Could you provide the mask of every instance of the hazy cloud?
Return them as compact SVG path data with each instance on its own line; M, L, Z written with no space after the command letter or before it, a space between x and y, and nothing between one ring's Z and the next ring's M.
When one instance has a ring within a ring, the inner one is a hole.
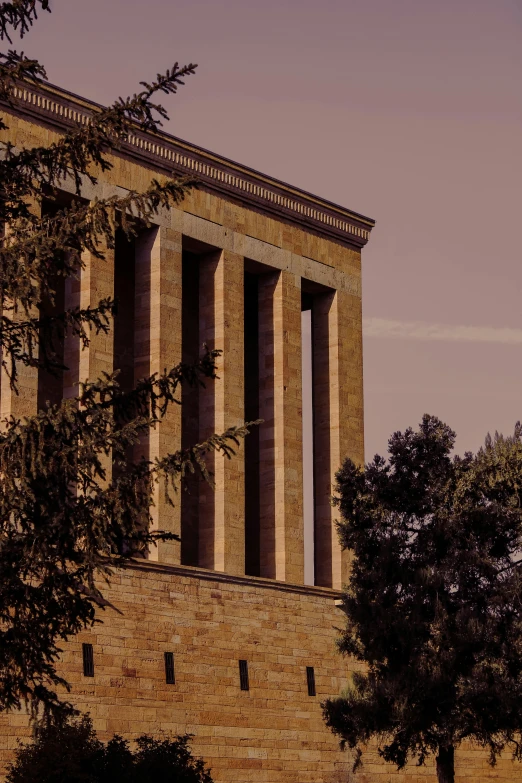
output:
M410 322L377 318L366 318L363 322L363 332L365 337L414 340L512 344L522 344L522 329L479 326L451 325L414 321Z

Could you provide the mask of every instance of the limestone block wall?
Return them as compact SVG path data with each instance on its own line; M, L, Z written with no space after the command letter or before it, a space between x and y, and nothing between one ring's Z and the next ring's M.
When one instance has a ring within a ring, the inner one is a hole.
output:
M354 664L338 655L334 643L344 615L334 604L339 593L326 589L290 585L261 578L235 577L187 567L172 567L146 563L115 575L109 595L120 613L106 609L93 631L81 634L65 647L60 668L73 687L72 700L80 709L91 713L100 738L108 739L115 731L130 739L146 731L157 736L193 733L193 750L205 758L217 783L346 783L351 782L349 753L339 751L338 741L323 724L320 702L345 687ZM522 781L522 766L504 758L493 771L488 767L484 752L462 748L457 755L457 783ZM381 762L374 750L367 751L362 771L352 780L362 783L436 783L433 767L410 767L401 773ZM25 715L0 715L0 761L7 761L18 739L29 735ZM81 643L94 644L94 677L83 677ZM174 652L175 685L165 684L164 654ZM241 691L238 660L247 660L250 690ZM306 670L310 665L315 670L316 696L308 696Z
M363 462L363 403L361 253L374 221L162 133L149 137L138 129L111 159L114 167L81 193L87 199L148 188L153 178L178 172L200 175L202 185L175 208L165 211L129 245L119 244L103 261L87 256L79 279L66 281L64 302L86 306L115 291L130 296L124 320L115 318L114 331L93 340L88 351L79 351L78 341L65 339L62 395L74 396L78 381L120 368L128 382L197 357L203 343L223 350L218 362L218 380L184 399L136 449L136 455L155 459L242 421L252 400L245 400L245 388L257 390L256 409L262 419L254 461L242 446L232 460L213 459L215 490L192 481L190 494L174 508L165 502L161 485L155 487L154 527L181 534L181 542L165 542L133 567L116 574L107 595L119 611L107 610L92 631L81 634L64 647L60 668L73 687L71 699L82 710L90 710L101 737L192 733L194 749L211 765L216 783L349 783L351 762L322 722L321 701L345 688L355 663L339 657L334 644L344 617L334 603L349 571L349 554L340 550L331 499L335 473L346 455ZM19 88L19 109L6 108L9 140L19 148L55 142L72 121L85 122L92 108L88 102L52 87ZM301 311L312 309L314 464L315 586L304 586ZM504 758L492 772L480 750L461 749L457 758L457 782L522 780L522 770ZM431 766L396 772L369 749L362 772L354 779L366 783L418 783L436 780ZM21 373L21 395L14 396L3 378L0 405L3 415L27 416L36 412L42 384L34 370ZM0 716L0 763L7 763L19 739L30 735L27 717L21 713ZM81 646L93 644L95 677L83 677ZM257 515L251 513L244 485L257 473ZM164 652L174 653L176 684L165 683ZM248 662L250 689L240 689L239 660ZM245 361L245 343L258 345L259 362ZM306 667L315 671L316 696L308 696ZM245 312L244 296L247 289L250 303L255 288L256 318ZM244 325L255 323L253 343Z
M247 268L259 278L259 415L264 421L260 428L260 478L265 489L260 494L260 575L299 584L304 582L300 296L311 296L314 328L315 472L315 584L340 589L347 576L349 556L340 550L330 503L335 473L345 455L363 461L363 395L361 283L361 248L370 232L347 221L371 226L373 222L356 215L334 216L347 210L328 211L332 205L233 164L251 182L224 172L233 165L207 153L218 181L228 179L247 189L241 196L204 186L189 193L181 204L160 214L155 225L136 240L135 254L134 349L134 378L176 365L182 355L182 257L188 251L199 266L199 347L205 342L224 351L219 361L219 381L200 392L196 440L240 422L244 419L243 335L243 278ZM185 543L165 542L149 554L154 560L174 565L185 562L240 575L245 572L244 448L232 461L213 460L215 491L200 485L189 536L181 508L166 505L161 485L155 486L154 527L185 534ZM111 156L112 170L102 173L94 189L85 188L84 198L109 196L127 189L145 190L164 165L155 145L156 158L134 151ZM9 115L9 138L18 147L49 144L59 138L67 107L62 108L59 121L53 112L33 103L26 113ZM91 350L78 353L77 345L65 345L66 359L79 365L64 374L64 395L71 396L79 379L117 368L110 334L97 339ZM86 257L79 287L68 281L67 301L96 304L98 296L112 293L114 257L108 252L105 262ZM142 454L154 459L180 447L183 437L181 411L173 409L142 445ZM30 378L20 398L11 399L4 383L3 410L23 415L34 413L37 378ZM75 98L77 115L85 110L87 103ZM293 204L294 220L284 214L288 204ZM344 226L343 232L331 233L336 224Z

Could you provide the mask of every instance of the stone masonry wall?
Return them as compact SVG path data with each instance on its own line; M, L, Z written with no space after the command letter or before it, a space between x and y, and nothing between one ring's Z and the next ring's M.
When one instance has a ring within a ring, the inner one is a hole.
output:
M320 702L345 687L353 664L341 658L335 650L336 629L344 622L342 612L335 606L336 592L328 589L297 587L257 578L227 576L187 567L144 566L115 574L109 596L121 613L107 610L93 632L83 633L66 646L61 669L73 687L72 699L80 709L90 711L100 737L106 739L116 732L130 738L146 731L154 735L192 733L195 753L203 756L212 769L216 783L358 783L435 783L433 767L411 767L401 774L379 760L374 750L365 755L363 769L352 779L349 753L339 751L338 741L323 724ZM457 783L488 781L522 781L522 766L505 759L492 771L482 751L466 749L457 753ZM29 735L25 715L0 715L0 758L4 764L11 756L17 740ZM95 677L86 679L82 672L81 642L94 644ZM174 652L176 685L165 685L163 652ZM238 659L248 660L250 691L239 690ZM315 668L317 696L307 696L306 666Z
M321 584L339 587L346 578L349 557L339 549L332 522L331 479L344 456L363 461L363 415L360 251L248 204L201 188L190 193L181 205L159 215L152 246L141 250L146 286L141 279L136 313L152 326L141 335L139 357L152 372L179 360L181 255L186 239L209 253L219 251L223 272L211 295L217 336L233 361L223 356L224 375L232 365L231 375L215 393L213 414L216 422L228 426L226 415L240 420L242 389L236 376L241 346L239 323L227 324L227 310L239 308L238 301L225 301L224 281L235 280L234 296L240 295L243 258L260 265L284 286L296 289L273 319L275 380L293 391L286 399L274 388L273 428L284 435L285 452L279 461L273 507L280 510L274 552L262 552L266 574L288 582L243 576L239 510L243 508L241 463L232 463L218 479L214 520L222 533L214 541L216 559L199 561L232 573L227 574L179 565L179 547L164 545L156 559L116 574L107 595L119 611L107 610L93 631L81 634L64 647L61 670L73 687L71 698L81 710L89 710L101 739L118 732L130 739L142 733L194 734L193 749L212 767L215 783L434 783L433 767L411 767L400 773L382 763L374 749L367 752L363 770L352 779L350 758L322 722L321 701L345 688L354 664L339 657L334 644L344 617L335 604L338 593L333 589L291 584L303 581L300 530L300 478L296 475L300 457L299 409L299 287L305 281L324 293L315 302L317 366L322 370L313 390L321 408L315 447L323 456L314 476L322 494L317 507L318 529L324 530L324 551L317 550L316 575ZM101 175L95 190L82 193L87 198L109 196L127 189L144 190L158 174L152 166L115 154L113 170ZM491 771L481 750L464 748L457 755L457 783L522 781L522 768L505 758ZM9 116L7 137L19 148L56 142L60 134L40 122ZM19 739L31 736L26 715L0 713L0 764L7 764ZM158 457L179 440L180 418L164 421L150 449ZM21 403L17 416L33 412L37 383L30 377L25 395L9 400L4 392L3 406ZM176 531L180 519L157 498L155 525ZM95 678L83 677L81 644L94 644ZM176 685L166 685L163 655L167 651L175 653ZM238 659L249 661L250 691L239 690ZM307 696L306 666L315 668L317 696ZM105 351L99 342L82 360L97 360ZM107 284L102 270L98 270L88 285ZM235 504L232 510L224 507L224 486ZM319 440L320 431L330 433L326 445ZM152 260L149 274L147 250Z

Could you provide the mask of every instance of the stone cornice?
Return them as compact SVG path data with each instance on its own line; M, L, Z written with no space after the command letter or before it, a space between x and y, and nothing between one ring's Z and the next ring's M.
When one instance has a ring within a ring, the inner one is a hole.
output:
M294 584L261 577L257 577L245 575L235 575L193 566L161 564L154 561L144 559L142 560L130 560L122 567L121 571L132 570L194 578L206 581L211 581L252 587L321 597L334 601L339 600L342 596L341 592L331 588Z
M375 221L222 157L163 132L154 133L144 132L137 127L118 153L150 168L166 173L196 175L204 189L211 190L268 214L297 224L310 231L356 248L362 248L368 240ZM5 108L29 119L65 132L76 124L87 124L91 115L100 110L101 106L49 84L21 85L14 89L15 107Z

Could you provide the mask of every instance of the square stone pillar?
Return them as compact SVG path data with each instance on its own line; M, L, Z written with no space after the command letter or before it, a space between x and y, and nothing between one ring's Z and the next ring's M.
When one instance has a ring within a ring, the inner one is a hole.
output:
M114 297L114 250L107 247L104 242L102 249L105 258L98 258L89 251L83 251L82 256L83 267L80 273L79 297L80 307L85 310L87 307L96 308L102 299ZM78 358L78 374L79 382L94 381L102 377L104 373L111 374L114 369L114 340L112 318L110 318L110 327L107 333L101 332L97 334L93 327L89 336L89 345L85 347L79 345ZM69 373L65 376L66 394L69 394L72 366L68 363L74 360L74 340L68 345L68 337L65 346L66 363L69 368ZM105 471L107 483L112 479L112 458L109 454L102 462ZM66 290L66 297L74 295L74 282L72 279ZM78 394L80 390L76 387L72 394Z
M29 367L19 362L17 366L17 390L13 391L8 373L1 366L0 375L0 420L12 417L18 420L22 420L26 417L31 417L37 413L38 405L38 367ZM29 318L38 316L38 308L32 307L27 315L23 309L17 310L6 309L3 314L14 323L25 321ZM41 209L40 204L32 204L31 211L40 217ZM9 235L9 227L5 226L3 234L7 240ZM34 351L35 357L38 357L38 345ZM5 355L5 361L9 366L9 358ZM0 227L0 236L3 231Z
M363 420L362 337L361 330L361 299L344 291L338 291L313 297L313 372L314 438L315 544L315 581L316 585L340 589L346 583L349 575L350 552L341 550L335 523L338 512L333 507L331 501L335 486L335 475L346 457L350 457L354 462L362 464L364 459Z
M96 307L102 299L114 297L114 250L104 247L103 251L104 255L103 259L98 258L88 251L84 251L82 255L83 267L80 274L80 306L83 310L88 307ZM90 334L90 344L79 351L79 382L94 381L101 377L103 373L112 373L114 368L113 333L112 322L107 333L95 333L94 328Z
M214 432L221 433L229 427L244 423L244 258L224 249L202 259L200 263L200 342L223 351L217 362L217 380L208 382L200 391L200 440L204 439ZM207 463L209 469L214 475L215 489L201 481L199 501L199 564L203 567L238 575L245 573L245 549L244 448L241 444L235 455L230 460L220 455L209 455Z
M136 238L136 258L134 348L135 381L152 374L169 370L181 361L181 279L182 273L181 234L167 227L159 226L146 231ZM142 455L151 460L160 459L181 448L181 407L175 404L170 406L162 419L137 448L134 455L138 458ZM151 511L154 529L180 534L180 512L181 502L179 493L173 498L175 505L171 505L166 501L164 480L160 480L153 488L153 505ZM180 541L162 541L150 548L149 559L173 565L180 563ZM177 394L181 398L181 388Z
M17 363L17 392L11 386L9 376L2 365L0 386L1 390L0 409L0 419L13 417L18 420L22 420L26 417L31 417L37 413L38 401L38 367L29 367L21 363ZM4 315L14 322L23 321L28 317L37 317L37 311L34 307L28 316L21 312L5 311ZM6 362L9 366L9 357L6 357ZM38 348L34 352L38 357Z
M301 291L300 278L289 272L281 271L261 277L259 283L259 344L260 356L259 379L259 415L264 422L260 427L260 570L262 576L298 584L304 583L304 545L302 447L301 322Z

